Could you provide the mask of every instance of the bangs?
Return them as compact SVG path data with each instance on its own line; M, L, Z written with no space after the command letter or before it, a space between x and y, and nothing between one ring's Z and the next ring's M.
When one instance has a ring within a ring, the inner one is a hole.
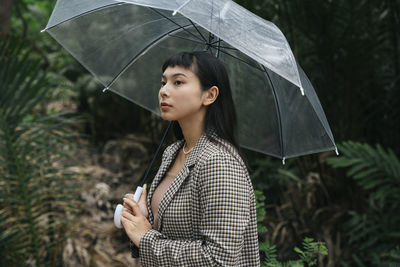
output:
M197 62L196 58L193 53L183 52L174 55L167 59L164 63L162 67L162 72L164 72L168 67L172 67L179 66L183 67L186 69L191 69L195 74L196 72L196 62Z

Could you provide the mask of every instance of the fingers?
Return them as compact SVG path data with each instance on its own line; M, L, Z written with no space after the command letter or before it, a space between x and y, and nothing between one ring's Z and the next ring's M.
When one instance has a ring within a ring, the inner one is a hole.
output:
M123 207L127 209L132 213L133 213L133 211L131 207L127 202L128 198L124 197L126 198L124 198Z
M132 214L136 216L138 216L142 215L146 217L148 217L147 208L147 184L145 184L144 183L142 193L137 203L133 199L134 194L125 194L124 197L124 201L123 206ZM134 210L134 206L136 206L138 210L136 211Z
M135 216L141 216L142 214L139 207L138 203L133 200L127 198L124 202L124 206L127 210L131 210Z
M123 205L123 206L132 212L132 208L127 204L125 204L125 199L128 199L133 200L133 197L134 195L130 193L126 193L128 194L125 194L123 200L124 200Z
M134 195L130 193L128 193L123 196L126 198L133 199L133 197Z
M146 203L147 195L147 184L144 184L142 193L139 199L139 202L144 203Z
M128 209L124 208L123 209L121 213L121 219L124 218L130 220L128 221L133 221L135 220L135 216L132 215Z

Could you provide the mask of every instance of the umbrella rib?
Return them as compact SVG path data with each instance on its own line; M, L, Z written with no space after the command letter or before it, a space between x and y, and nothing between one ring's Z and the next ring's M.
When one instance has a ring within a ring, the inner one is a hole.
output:
M139 29L137 28L141 29L140 28L152 23L161 23L158 21L162 20L166 20L163 18L159 18L159 19L147 22L138 26L133 27L128 30L122 34L119 35L114 37L113 39L109 39L109 40L103 42L106 44L112 43L113 41L118 39L122 36L129 34L130 32ZM100 46L95 49L94 49L89 53L85 56L88 57L92 55L92 54L96 54L98 51L102 49Z
M231 54L223 50L221 50L219 51L234 58L250 66L251 67L252 67L262 72L265 72L265 70L251 64Z
M160 41L166 37L170 35L169 34L182 29L182 26L179 27L181 28L174 29L160 36L155 39L150 43L146 46L130 60L130 62L126 64L116 76L111 81L107 86L106 89L110 88L113 83L118 79L127 68L135 62L137 58L149 49L153 47L155 45ZM186 25L183 27L191 27L191 25Z
M220 47L221 40L218 36L218 42L216 55L215 55L218 59L219 57L219 53L221 50L221 45Z
M218 47L220 48L233 50L238 51L240 51L236 48L223 46L219 45Z
M273 87L273 83L264 65L260 64L264 70L265 74L267 77L271 87L272 92L274 96L276 111L277 111L279 130L280 139L281 151L281 156L284 160L285 158L285 149L283 145L283 133L281 119L281 114L278 101L277 102L277 98L274 86Z
M93 9L87 11L72 17L62 21L48 28L43 29L42 31L46 31L51 29L61 24L74 19L96 11L114 6L120 5L124 5L123 4L118 2L116 3L107 5ZM126 2L125 4L127 4Z
M208 42L207 41L206 39L203 35L195 25L192 21L193 20L188 19L193 26L194 26L196 30L200 35L204 41L204 42Z
M195 43L204 44L204 43L199 41L188 38L183 37L181 36L175 35L171 35L167 34L171 37L179 38L181 39L190 41Z
M160 12L153 8L149 8L161 16L167 19L173 23L186 31L191 35L195 37L195 38L200 40L201 41L202 41L199 37L192 33L193 32L188 31L180 25L171 19Z
M229 49L237 51L239 51L237 48L224 46L219 45L220 48ZM219 41L225 42L224 40L218 37L219 38L215 41L210 43L211 46L217 44L215 43L221 42Z

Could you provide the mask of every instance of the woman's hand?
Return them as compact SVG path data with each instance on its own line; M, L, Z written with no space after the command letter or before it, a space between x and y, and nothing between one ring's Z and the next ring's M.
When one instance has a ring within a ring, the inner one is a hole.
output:
M127 235L136 246L139 247L140 241L143 236L150 230L153 228L147 219L142 213L138 204L131 198L127 198L124 202L124 207L121 214L121 222Z
M147 200L147 184L144 184L142 193L139 199L138 204L141 212L147 219L148 217ZM132 194L125 194L125 196L124 197L129 199L132 200L134 195Z
M148 215L146 203L147 192L146 191L146 186L147 185L143 186L143 191L138 203L133 200L133 196L128 196L132 194L125 194L124 207L121 214L121 222L125 230L125 231L129 238L139 248L140 240L148 231L152 229L151 225L144 214L142 212L143 208L140 207L139 202L143 206L147 216Z

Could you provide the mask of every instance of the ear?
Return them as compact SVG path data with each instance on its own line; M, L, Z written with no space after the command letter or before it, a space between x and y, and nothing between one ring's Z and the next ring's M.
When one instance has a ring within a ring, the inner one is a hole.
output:
M213 86L208 89L208 90L203 92L203 104L204 106L208 106L215 102L219 94L219 90L217 86Z

